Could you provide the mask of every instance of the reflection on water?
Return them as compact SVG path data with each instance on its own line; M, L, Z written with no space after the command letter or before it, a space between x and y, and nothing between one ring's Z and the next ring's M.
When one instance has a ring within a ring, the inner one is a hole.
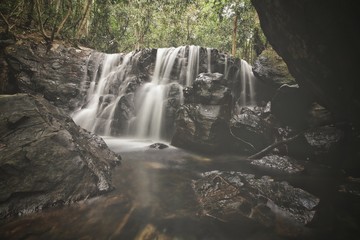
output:
M58 209L51 209L16 219L9 220L0 226L0 239L165 239L286 239L277 234L278 230L264 227L246 218L240 216L230 221L225 222L215 217L202 214L191 186L193 180L199 178L201 172L212 170L231 170L261 174L267 174L255 166L249 165L243 156L202 156L172 147L161 150L148 148L151 142L126 139L105 138L108 146L123 157L122 165L113 171L113 183L116 189L108 194L89 199L70 206ZM291 181L295 184L300 183L299 176L287 177L278 174L278 178ZM310 175L308 185L302 176L301 183L309 186L310 192L314 186L314 182ZM306 236L308 229L302 229L301 240ZM322 180L330 184L330 177Z

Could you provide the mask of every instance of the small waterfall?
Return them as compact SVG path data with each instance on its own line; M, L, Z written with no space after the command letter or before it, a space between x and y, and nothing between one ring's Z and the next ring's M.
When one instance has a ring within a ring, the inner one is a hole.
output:
M190 86L198 74L199 68L199 51L200 47L196 46L188 46L190 47L166 48L161 48L157 50L157 53L155 67L151 82L144 85L137 94L139 97L137 100L136 108L138 109L136 116L135 125L136 136L142 138L149 138L159 140L163 138L164 112L165 114L170 87L175 81L184 82L181 78L186 75L186 85ZM188 49L188 55L186 68L181 68L184 63L185 62L178 59L182 56L183 60L186 53L186 49ZM179 102L182 103L183 99L182 86L177 83L179 90ZM180 69L179 72L175 70Z
M208 73L209 73L213 72L211 70L211 48L207 48L207 67Z
M164 109L166 105L165 101L168 94L168 90L169 88L167 84L170 82L171 75L174 65L179 53L183 48L159 48L157 52L154 74L150 83L146 83L141 89L138 94L140 98L138 101L138 109L136 120L136 136L142 138L148 137L150 138L159 140L161 137L161 125L162 127Z
M241 59L240 76L241 85L240 104L242 106L251 106L255 105L255 92L254 85L256 77L254 75L252 71L252 66L246 62L247 61Z
M98 63L102 60L98 59L97 60L96 66L101 66L101 74L97 78L98 72L95 73L87 91L86 102L83 107L72 114L73 119L77 124L90 131L103 135L110 135L111 121L112 123L115 108L120 98L123 94L123 90L127 89L123 86L127 84L126 78L129 68L133 62L131 61L134 55L132 52L126 55L120 54L103 54L102 64ZM120 85L118 89L113 88L115 82L118 82ZM122 63L120 63L122 59Z
M193 81L199 73L199 55L200 47L196 46L189 46L188 57L187 69L186 80L186 86L190 86L191 85Z
M77 124L90 131L103 136L127 136L145 139L164 140L171 137L174 126L175 112L184 101L183 88L192 85L200 70L204 72L213 72L211 61L212 48L201 49L197 46L183 46L175 48L161 48L154 50L133 52L126 54L94 54L88 62L92 63L91 68L98 69L85 77L86 79L81 86L88 89L84 105L71 115ZM238 101L238 105L247 106L255 104L254 83L254 77L251 66L242 59L239 67L238 61L230 59L225 54L224 71L225 78L232 84L234 96ZM156 63L145 62L152 57L156 50ZM200 52L202 57L200 60Z

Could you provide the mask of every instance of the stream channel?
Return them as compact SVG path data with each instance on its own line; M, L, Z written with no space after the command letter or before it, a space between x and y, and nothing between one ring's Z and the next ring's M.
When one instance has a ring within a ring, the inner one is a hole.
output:
M289 175L251 165L245 156L233 155L201 155L170 146L164 149L153 149L148 147L152 142L128 139L104 138L110 148L122 156L122 164L113 171L113 180L114 190L104 195L88 199L68 206L51 209L9 220L0 227L0 239L156 239L294 239L331 239L331 235L336 229L330 229L333 225L325 212L319 224L286 228L287 224L277 223L271 227L266 227L250 219L239 215L226 220L204 213L197 200L192 186L193 181L201 177L201 173L215 170L224 171L240 171L244 173L251 173L258 177L269 175L277 181L286 181L291 185L305 190L321 199L319 212L328 211L330 205L335 206L339 204L335 195L337 183L342 180L342 175L326 167L304 162L305 172Z

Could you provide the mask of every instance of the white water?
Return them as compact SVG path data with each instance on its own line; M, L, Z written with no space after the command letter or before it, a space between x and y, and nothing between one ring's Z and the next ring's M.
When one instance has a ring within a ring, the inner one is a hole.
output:
M156 140L162 139L162 128L164 120L164 112L166 109L166 103L170 86L173 82L171 74L175 67L176 60L180 57L184 57L185 53L186 47L179 47L177 48L158 48L157 53L154 74L150 83L146 83L140 90L138 94L139 98L137 102L137 114L135 122L136 136L140 138L150 138ZM187 67L185 68L186 74L180 71L177 78L181 83L181 76L186 75L186 85L190 86L199 72L199 51L200 47L196 46L189 46L188 49ZM182 93L180 93L180 102L182 102ZM182 88L180 86L180 92L182 92Z
M133 98L130 100L134 107L134 113L133 117L129 116L126 126L122 127L128 130L121 137L128 136L143 139L164 140L164 126L166 123L165 115L169 99L170 89L174 95L174 87L178 98L179 104L183 104L183 87L187 86L191 86L196 77L199 73L200 65L200 47L196 46L183 46L175 48L161 48L157 50L156 60L153 74L150 78L150 82L145 82L142 86L138 88ZM129 96L127 90L128 85L132 84L138 73L131 72L135 65L137 64L140 52L134 53L132 52L128 54L100 54L93 58L94 66L99 68L95 73L88 88L86 102L83 107L74 112L72 116L75 122L84 128L92 132L105 136L115 136L119 133L113 131L118 118L115 113L123 110L116 108L124 102L118 102L123 98ZM242 59L235 77L239 79L240 83L241 93L238 102L240 106L247 106L255 104L255 96L253 83L255 79L250 65ZM203 63L202 68L212 73L211 64L211 48L206 48L207 60ZM228 76L230 68L227 57L225 55L225 67L224 72L225 78L230 77L231 79L235 76Z
M113 119L114 111L120 98L123 96L124 87L123 86L127 84L126 78L129 66L131 65L134 54L130 53L125 56L121 54L107 54L104 56L102 64L96 63L97 66L101 65L102 67L100 76L97 82L97 71L94 75L87 92L86 102L85 106L74 112L72 116L74 121L79 125L92 132L96 132L102 135L111 135L111 124ZM110 88L114 82L120 81L120 87L117 89ZM95 60L100 61L100 58ZM120 63L122 58L122 63Z
M255 105L255 92L254 85L256 77L254 75L252 71L252 66L246 62L247 61L241 59L240 77L241 85L240 104L242 106L251 106Z
M207 48L207 67L208 73L209 73L213 72L211 70L211 48Z

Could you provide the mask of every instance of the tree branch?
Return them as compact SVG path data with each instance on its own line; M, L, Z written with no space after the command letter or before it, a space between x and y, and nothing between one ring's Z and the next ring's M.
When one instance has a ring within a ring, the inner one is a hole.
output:
M43 24L41 17L41 13L40 8L39 0L37 0L35 1L38 18L39 24L40 25L40 29L41 33L45 39L45 40L49 40L50 38L46 33L44 29Z
M4 21L6 25L5 30L6 33L8 33L10 29L10 25L6 18L5 17L1 12L0 10L0 15L3 20Z
M299 136L303 134L303 131L287 139L281 140L282 141L277 141L267 147L255 154L248 157L248 159L255 159L261 157L272 150L273 149L281 145L292 141L299 137Z
M256 150L256 148L250 143L238 137L232 132L231 127L229 127L230 134L236 139L249 146L254 150Z

